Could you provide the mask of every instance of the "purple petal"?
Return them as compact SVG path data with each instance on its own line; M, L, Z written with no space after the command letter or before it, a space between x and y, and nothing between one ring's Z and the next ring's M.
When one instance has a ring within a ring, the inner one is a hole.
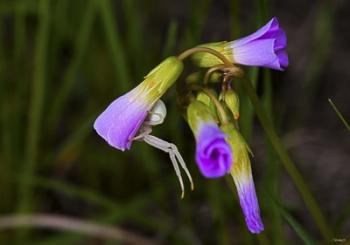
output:
M258 39L263 39L272 38L274 35L277 30L278 32L279 26L279 25L278 21L276 17L274 17L264 26L255 32L243 38L238 39L232 42L233 43L234 43L233 47L237 47Z
M262 66L280 70L280 66L278 62L276 65L275 61L279 59L278 58L275 53L274 48L274 39L267 39L265 40L258 40L236 48L234 50L233 57L236 62L243 65L258 66Z
M248 181L235 180L238 193L241 207L244 215L247 226L251 233L259 233L264 230L264 226L261 219L259 206L258 201L256 195L254 184L252 177L250 176Z
M120 150L130 149L132 140L135 135L139 130L147 115L147 112L151 106L149 103L146 103L143 97L139 92L139 87L136 88L124 95L118 98L109 105L99 116L95 121L94 127L98 134L104 139L112 146Z
M264 26L254 33L246 37L234 41L229 44L232 49L233 57L234 62L239 64L251 66L260 66L278 70L284 70L288 65L288 58L287 54L284 50L287 45L287 40L285 32L279 27L278 19L273 18Z
M226 135L220 130L216 124L202 124L200 128L196 138L197 143L196 152L196 161L199 168L201 172L205 177L212 178L220 177L226 175L230 171L232 164L232 156L231 149L229 145L225 139Z
M286 33L283 31L285 30L279 29L275 36L275 45L274 47L275 51L283 49L285 49L287 45L287 40Z
M286 51L282 50L278 51L276 53L278 57L278 60L280 64L283 69L287 67L289 64L289 59Z

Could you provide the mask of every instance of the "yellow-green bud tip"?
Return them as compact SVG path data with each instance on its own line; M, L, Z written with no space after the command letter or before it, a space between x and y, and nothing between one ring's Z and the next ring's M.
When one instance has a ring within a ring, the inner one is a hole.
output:
M195 100L190 103L190 104L187 109L187 120L190 127L194 134L196 135L198 129L201 123L206 122L211 122L216 123L218 120L216 116L210 108L209 106L200 101L196 100Z
M239 98L237 94L231 89L224 91L221 95L222 100L223 100L231 112L235 120L238 120L240 116L239 111L240 104L239 103Z
M145 76L145 80L139 85L144 86L145 91L148 91L148 99L152 100L157 99L156 100L160 98L165 92L179 77L183 70L183 62L176 57L172 56L167 58L157 66L150 72Z

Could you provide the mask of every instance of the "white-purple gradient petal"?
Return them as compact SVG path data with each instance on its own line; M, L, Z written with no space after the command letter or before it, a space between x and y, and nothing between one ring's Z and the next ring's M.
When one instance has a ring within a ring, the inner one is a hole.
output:
M264 230L264 226L261 219L259 206L256 194L253 180L251 175L249 176L237 176L234 179L236 186L240 202L241 207L245 218L246 224L248 228L251 233L259 233Z
M109 145L123 151L126 149L130 149L133 138L138 131L147 116L147 112L152 105L146 102L144 98L138 94L139 87L134 88L134 89L113 101L98 117L95 121L94 128L99 135L105 140L107 141Z

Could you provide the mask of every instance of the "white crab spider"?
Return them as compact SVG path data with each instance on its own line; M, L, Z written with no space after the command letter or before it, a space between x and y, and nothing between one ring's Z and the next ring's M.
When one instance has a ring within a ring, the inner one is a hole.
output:
M166 116L167 111L164 103L162 100L158 100L153 107L149 112L148 116L142 125L139 131L139 135L134 138L134 140L139 140L143 141L152 146L165 152L169 154L172 163L181 186L182 193L181 198L185 197L184 196L184 186L180 171L179 164L185 172L191 184L191 190L195 189L194 188L192 178L182 157L177 148L175 144L165 141L150 134L152 131L152 126L162 124Z

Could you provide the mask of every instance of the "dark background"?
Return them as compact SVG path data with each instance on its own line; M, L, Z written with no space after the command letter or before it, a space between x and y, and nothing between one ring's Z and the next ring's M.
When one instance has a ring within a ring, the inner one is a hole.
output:
M252 166L265 229L261 235L251 235L246 229L236 195L224 179L209 180L201 176L194 162L194 140L177 107L175 88L171 89L164 98L169 111L165 123L154 129L154 134L176 144L189 166L195 182L195 192L188 191L184 200L180 200L179 186L167 155L137 141L129 152L120 152L108 146L92 129L93 120L110 102L142 81L143 76L166 57L180 52L204 42L231 40L251 33L276 15L287 34L290 65L285 72L248 69L249 75L257 71L257 91L292 158L322 210L335 238L349 240L350 220L350 154L350 140L348 131L328 102L330 97L346 119L350 119L349 84L350 2L345 0L329 1L276 0L237 1L199 1L75 0L26 0L0 0L0 7L0 194L0 228L7 227L9 222L3 219L20 213L33 214L46 213L79 219L128 231L127 237L141 236L164 244L318 244L322 237L304 202L267 139L244 93L240 93L242 103L241 114L244 118L241 124L242 132L251 145L255 155ZM41 229L25 229L16 227L8 232L0 231L0 244L117 244L112 240L89 234ZM187 61L186 72L196 69ZM122 243L129 241L121 238Z

